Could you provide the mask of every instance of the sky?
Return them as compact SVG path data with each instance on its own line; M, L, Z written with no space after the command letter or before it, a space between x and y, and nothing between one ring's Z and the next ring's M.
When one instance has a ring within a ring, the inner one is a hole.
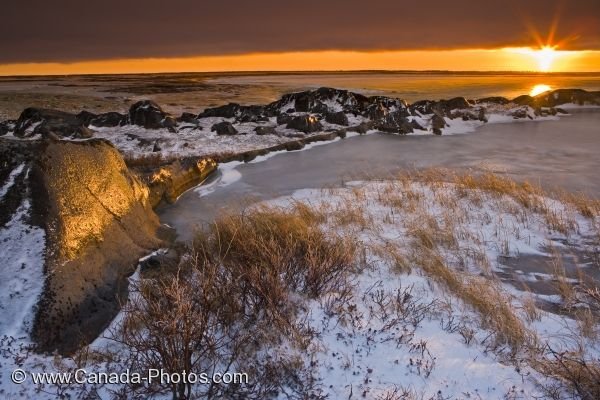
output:
M265 70L435 69L466 70L540 70L540 58L532 52L528 53L523 48L536 49L543 45L557 46L563 52L554 54L551 71L600 71L600 0L491 0L487 1L453 0L402 1L398 0L308 0L289 2L278 0L169 0L86 0L30 0L4 2L0 27L0 74L59 73L95 73L181 71Z

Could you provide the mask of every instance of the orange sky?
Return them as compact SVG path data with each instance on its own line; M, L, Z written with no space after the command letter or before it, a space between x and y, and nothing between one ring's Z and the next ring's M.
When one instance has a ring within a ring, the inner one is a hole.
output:
M314 70L462 70L497 71L539 71L543 70L541 61L536 52L526 48L508 48L493 50L474 49L470 50L423 50L366 52L352 51L317 51L270 53L260 53L240 55L188 57L182 58L154 58L90 61L67 63L29 63L0 65L0 75L71 74L177 72L232 71L291 71ZM600 72L600 51L558 51L553 54L548 71L555 72Z

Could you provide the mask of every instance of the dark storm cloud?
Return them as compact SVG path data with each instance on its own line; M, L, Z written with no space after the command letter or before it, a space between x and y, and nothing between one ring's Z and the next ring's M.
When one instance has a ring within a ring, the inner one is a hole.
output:
M64 61L132 57L206 55L272 51L338 49L382 50L388 49L491 47L535 44L529 30L536 29L545 37L558 11L557 39L571 38L566 47L574 49L600 49L600 0L589 0L556 2L545 0L503 0L499 1L447 0L408 1L390 0L352 0L338 1L316 0L276 0L234 1L174 0L168 1L146 0L78 0L7 0L0 5L0 62L47 61Z

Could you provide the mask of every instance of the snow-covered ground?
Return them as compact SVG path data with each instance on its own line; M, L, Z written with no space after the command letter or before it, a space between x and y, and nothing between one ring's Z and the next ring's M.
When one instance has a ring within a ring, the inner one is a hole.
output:
M207 117L199 119L198 125L184 123L178 126L178 132L171 132L167 129L147 129L134 125L128 125L116 127L89 127L95 132L93 136L108 139L125 154L131 157L137 157L150 154L159 154L166 159L177 157L199 157L203 156L233 154L275 146L284 143L321 134L327 131L345 129L350 133L354 133L353 128L369 120L365 117L348 114L349 127L328 123L322 119L323 131L306 134L276 124L276 118L272 117L268 122L259 122L236 123L235 118ZM526 106L487 104L480 106L486 108L487 123L501 123L520 121L533 121L556 120L559 116L535 116L533 108ZM472 132L486 123L478 120L465 121L460 118L452 118L444 117L447 126L442 130L444 134L459 134ZM432 113L407 117L409 122L414 121L425 129L415 129L412 135L433 135L431 124ZM210 130L213 124L230 121L239 134L233 135L218 135ZM258 126L274 126L277 134L257 135L254 129ZM519 110L526 114L525 118L515 119L512 115ZM331 105L331 109L338 109L340 105ZM304 113L292 113L291 116L300 115ZM368 132L375 133L376 129Z
M269 349L270 354L294 354L304 359L316 380L315 393L333 399L363 398L372 399L515 399L544 398L549 394L543 390L558 383L535 369L531 360L550 356L543 350L545 345L557 351L585 349L581 357L596 361L600 355L598 335L583 335L579 322L569 316L553 314L535 307L535 299L546 300L546 296L520 289L497 278L496 273L505 270L502 260L528 255L546 255L549 248L564 249L569 246L598 252L598 243L588 240L599 232L600 216L582 214L581 204L569 197L551 198L534 188L488 177L483 182L454 177L449 173L446 181L424 175L414 179L404 177L396 181L351 182L339 189L308 189L297 191L293 195L268 202L269 206L287 209L300 202L324 217L323 229L339 233L352 233L363 252L361 267L351 277L350 292L330 293L319 299L303 301L301 320L315 332L306 352L282 344ZM427 266L438 255L465 290L480 294L482 300L499 304L498 315L485 315L471 298L451 287ZM63 360L57 364L51 357L29 356L22 369L47 370L76 368L73 360ZM6 380L17 363L5 362L2 368L2 387L5 394L33 393L35 385L17 386ZM96 352L116 345L103 337L90 346ZM513 338L494 320L516 329ZM107 365L91 363L85 369L102 371ZM121 313L105 336L115 329L123 317ZM114 386L105 386L100 393L105 398ZM52 398L51 394L41 393L35 398ZM566 398L578 397L562 389ZM44 390L53 394L54 386L46 386ZM76 393L77 386L62 389Z

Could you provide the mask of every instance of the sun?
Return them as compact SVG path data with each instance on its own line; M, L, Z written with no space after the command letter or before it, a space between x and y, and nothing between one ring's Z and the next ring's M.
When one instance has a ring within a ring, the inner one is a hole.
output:
M555 51L555 47L549 46L544 46L539 50L535 50L533 53L534 57L537 59L539 68L540 71L547 72L551 70L553 61L554 61L558 53Z

